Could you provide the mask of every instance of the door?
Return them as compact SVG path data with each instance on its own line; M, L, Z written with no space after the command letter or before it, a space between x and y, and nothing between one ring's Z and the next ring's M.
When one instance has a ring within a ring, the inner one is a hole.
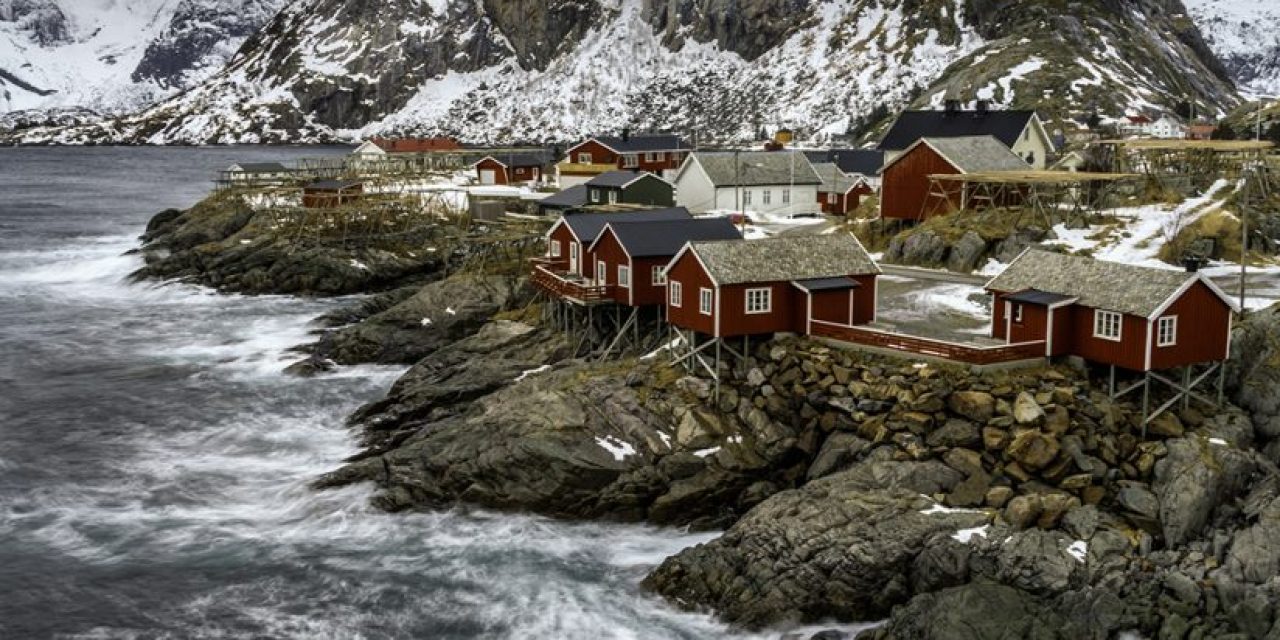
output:
M480 169L480 181L482 185L491 185L496 184L496 171L492 169Z
M607 268L606 263L602 260L597 261L595 278L598 286L607 286Z
M571 241L569 245L570 254L570 260L569 271L572 273L580 273L579 254L579 243Z

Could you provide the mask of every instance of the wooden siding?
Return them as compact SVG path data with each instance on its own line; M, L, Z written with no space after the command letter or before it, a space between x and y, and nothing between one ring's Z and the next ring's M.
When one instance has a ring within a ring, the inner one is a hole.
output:
M631 169L643 171L648 171L661 175L663 171L672 170L679 168L684 159L690 152L686 150L657 152L652 161L646 161L644 152L629 155L637 155L637 163L632 166L624 166L622 154L615 153L594 140L588 140L569 149L566 155L568 162L572 164L578 164L580 153L589 153L591 157L590 164L609 164L619 169ZM571 170L561 172L569 175L576 173Z
M878 291L878 281L876 275L858 275L850 277L860 284L855 293L854 315L853 324L857 325L870 323L875 321Z
M629 266L629 258L611 230L606 228L596 245L593 254L593 264L598 260L603 260L606 264L608 285L615 285L610 288L612 300L625 305L630 304L630 287L622 287L617 276L619 266ZM631 279L634 287L635 274L631 273Z
M546 254L549 264L554 270L565 271L576 271L576 266L570 264L570 257L571 253L570 244L576 242L573 235L566 224L561 224L548 236L548 246ZM559 258L552 258L550 252L550 242L559 241L560 245L561 254Z
M636 306L657 305L665 304L666 289L665 285L654 285L652 281L652 271L654 267L664 267L670 260L672 256L663 256L632 259L633 295L632 304Z
M509 184L509 181L506 168L496 160L492 158L485 158L475 165L477 179L482 181L482 175L484 170L490 170L494 172L495 178L494 184L501 185Z
M1008 321L1008 325L1010 334L1007 341L1011 343L1038 341L1047 339L1047 329L1048 309L1045 305L1011 302L1014 314L1012 319ZM1017 321L1017 309L1020 305L1022 309L1022 317L1021 322Z
M1161 347L1157 345L1158 333L1152 336L1152 370L1173 368L1205 362L1224 360L1227 353L1230 336L1231 308L1202 282L1197 282L1180 297L1165 311L1164 316L1177 316L1176 342L1173 346ZM1158 319L1152 326L1153 332L1158 330Z
M874 192L870 187L864 184L860 184L844 194L836 194L836 203L830 203L830 192L819 191L817 201L821 206L822 212L829 215L847 215L857 209L861 204L863 197L870 195Z
M1060 319L1069 319L1070 331L1071 354L1099 364L1111 364L1134 371L1144 371L1147 329L1147 321L1143 318L1127 315L1122 316L1121 342L1093 337L1095 309L1077 305L1072 305L1063 309L1061 315L1055 315L1055 323Z
M699 290L702 288L715 289L711 279L702 268L697 259L691 252L685 252L676 263L672 265L668 272L668 288L674 282L681 282L681 305L677 307L666 304L668 322L682 329L691 330L707 335L713 335L715 331L714 315L702 315L699 310Z
M881 214L883 218L915 220L922 219L934 206L934 202L926 209L930 184L928 176L938 174L953 175L962 173L926 144L920 144L884 170L881 191ZM949 198L951 208L958 209L960 205L958 193Z
M674 186L654 175L647 175L630 185L622 191L621 201L626 203L633 204L669 207L674 205Z
M787 332L806 333L806 294L789 282L778 282L739 284L721 287L719 292L721 297L719 337L732 337ZM746 290L767 287L772 290L771 309L768 313L746 314Z

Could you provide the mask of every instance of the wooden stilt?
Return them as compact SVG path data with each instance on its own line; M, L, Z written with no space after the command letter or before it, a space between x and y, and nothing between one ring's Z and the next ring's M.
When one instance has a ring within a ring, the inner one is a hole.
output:
M1142 422L1141 435L1144 440L1146 439L1150 397L1150 373L1148 372L1145 376L1143 387L1142 414Z

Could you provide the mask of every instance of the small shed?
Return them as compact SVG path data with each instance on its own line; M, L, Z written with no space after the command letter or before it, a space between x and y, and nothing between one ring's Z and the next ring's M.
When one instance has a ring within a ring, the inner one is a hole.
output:
M728 217L690 219L610 222L587 251L596 261L596 283L612 287L611 295L616 302L631 306L663 305L666 298L666 264L688 241L741 240L741 233Z
M345 205L356 201L364 195L364 182L353 180L325 180L307 184L303 189L302 205L306 208L331 208Z
M667 207L674 206L674 196L675 188L673 184L650 172L622 171L611 171L596 176L586 183L589 204L631 204Z
M880 202L881 217L886 219L915 220L966 208L967 201L964 193L933 194L930 176L1002 171L1028 171L1032 168L1001 142L992 136L920 139L906 150L889 161L883 169Z
M1224 361L1229 358L1230 332L1235 303L1215 284L1201 273L1136 266L1029 248L985 286L994 297L992 336L1011 344L1044 341L1045 356L1075 356L1091 362L1142 372Z
M489 155L473 164L479 183L483 185L500 185L517 184L544 181L546 167L550 162L550 156L538 153L511 153L497 156Z
M864 197L874 192L864 179L848 176L834 163L819 163L812 166L822 180L818 190L818 201L824 213L830 215L846 215L857 209Z
M815 322L845 327L873 322L876 314L876 279L881 269L854 236L846 234L810 236L785 236L749 241L688 242L667 266L667 317L674 326L719 339L782 332L808 334Z

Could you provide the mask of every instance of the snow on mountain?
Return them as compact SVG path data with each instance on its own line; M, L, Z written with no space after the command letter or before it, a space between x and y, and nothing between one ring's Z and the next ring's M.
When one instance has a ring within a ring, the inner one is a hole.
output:
M1189 13L1214 51L1233 74L1243 89L1256 93L1273 96L1280 95L1280 3L1273 0L1183 0Z
M26 110L81 109L117 114L136 111L207 79L224 65L242 42L274 14L284 0L0 0L0 113Z
M763 126L789 126L811 139L864 130L905 105L939 104L948 92L989 99L1003 106L1038 109L1060 119L1090 108L1115 114L1131 107L1166 106L1193 94L1208 108L1227 109L1238 99L1228 77L1174 0L1076 3L1068 14L1057 0L1026 0L1016 3L967 0L548 0L536 3L490 0L297 0L280 11L223 70L199 85L139 113L94 126L27 129L18 140L28 142L222 143L350 140L376 134L450 134L472 142L564 141L623 128L680 131L707 142L749 138Z

